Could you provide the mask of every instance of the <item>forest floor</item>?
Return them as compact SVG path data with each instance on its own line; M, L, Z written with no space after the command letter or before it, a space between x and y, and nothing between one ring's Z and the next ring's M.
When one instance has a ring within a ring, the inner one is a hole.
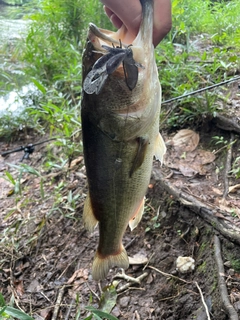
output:
M221 102L225 112L212 119L206 119L199 129L178 132L163 133L168 149L163 166L154 163L153 172L147 196L145 213L141 222L133 232L127 230L123 240L129 256L133 258L129 269L125 271L126 275L138 279L138 283L131 279L125 280L121 270L112 269L106 280L98 283L91 278L91 267L98 240L98 229L91 234L84 229L82 221L82 209L87 190L87 183L82 155L75 159L67 166L49 169L44 166L49 149L59 158L62 152L54 145L54 141L39 145L29 159L22 162L35 170L25 166L25 172L21 173L20 160L22 156L21 152L16 152L0 158L0 290L7 301L14 300L17 307L32 315L33 319L77 319L77 313L82 320L90 313L84 308L89 305L112 313L117 319L148 319L181 320L195 319L236 320L240 315L240 179L238 175L240 164L240 99L238 83L228 85L230 96L227 102ZM4 140L0 141L1 152L41 141L35 133L26 131L18 133L11 143ZM185 273L175 266L178 256L193 258L195 262L193 267ZM6 172L11 174L12 182L6 181ZM219 144L212 137L218 137Z

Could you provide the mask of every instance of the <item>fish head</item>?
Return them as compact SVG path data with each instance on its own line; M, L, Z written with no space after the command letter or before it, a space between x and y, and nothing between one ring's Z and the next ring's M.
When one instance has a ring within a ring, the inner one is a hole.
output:
M110 136L120 141L137 137L151 124L153 119L160 110L161 98L161 90L158 77L158 73L155 61L154 49L151 36L153 25L153 14L151 1L141 0L147 2L143 7L143 17L138 34L132 43L128 43L126 26L123 26L116 32L100 28L91 23L89 27L87 42L83 58L83 105L93 106L92 115L92 120L105 132Z

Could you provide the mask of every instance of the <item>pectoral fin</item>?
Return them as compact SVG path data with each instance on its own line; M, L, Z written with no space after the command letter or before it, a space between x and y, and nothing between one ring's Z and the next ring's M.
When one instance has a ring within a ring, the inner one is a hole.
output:
M99 221L95 218L92 207L89 193L88 193L84 204L83 215L83 219L84 225L85 227L88 231L93 232L95 227L97 226L98 222Z
M156 160L159 160L162 164L163 162L163 157L166 152L166 147L163 139L160 133L157 136L156 141L155 139L154 149L154 153Z
M136 211L133 217L129 222L129 226L131 230L132 231L136 226L137 228L138 223L141 221L144 210L145 196L140 203L139 206Z
M149 139L143 138L144 137L139 137L138 139L137 137L138 146L136 155L133 162L132 167L130 171L130 178L134 172L141 166L144 160L146 153L147 147L149 143Z

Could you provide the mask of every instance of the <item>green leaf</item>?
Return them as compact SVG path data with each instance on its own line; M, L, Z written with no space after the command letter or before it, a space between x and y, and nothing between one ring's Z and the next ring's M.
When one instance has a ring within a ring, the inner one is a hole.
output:
M46 89L45 88L41 83L36 80L36 79L33 78L31 79L34 84L38 89L40 91L44 94L46 93Z
M10 173L11 172L6 171L5 174L10 182L14 185L16 184L16 183L13 177Z
M6 306L6 304L3 296L0 292L0 307L2 307Z
M3 315L7 314L5 312L6 306L4 307L0 310L0 316ZM0 317L0 319L1 319L1 318Z
M110 313L116 304L117 296L117 294L116 289L114 285L110 285L103 288L103 292L101 296L99 305L99 309L104 312Z
M34 320L34 319L25 313L12 307L7 306L5 310L5 312L6 314L16 318L20 320Z
M34 168L26 164L21 164L21 167L24 168L24 172L27 172L31 174L35 175L39 177L41 176L39 172Z
M44 187L43 180L41 177L40 184L40 189L41 197L43 200L45 196Z
M86 307L85 308L85 309L91 312L92 312L92 314L98 319L96 320L103 319L114 320L118 320L117 318L107 313L96 309L90 306Z

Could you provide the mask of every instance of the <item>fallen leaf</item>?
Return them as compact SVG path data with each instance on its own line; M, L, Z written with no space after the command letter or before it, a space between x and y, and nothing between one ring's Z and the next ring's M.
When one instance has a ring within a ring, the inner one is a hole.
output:
M180 162L179 167L179 169L183 175L187 177L191 177L197 174L198 173L202 172L202 171L199 165L195 164L195 165L193 164L189 165L189 163L184 163Z
M70 169L72 169L83 161L83 156L79 156L79 157L71 161ZM66 164L65 167L68 167L68 164Z
M237 185L231 186L229 187L229 191L227 192L232 193L233 193L237 191L239 188L240 190L240 184L235 184Z
M42 290L42 286L41 285L37 279L33 279L27 288L27 290L25 291L30 292L38 292Z
M24 294L23 281L21 280L15 280L14 282L14 286L16 291L19 296L22 296Z
M146 264L148 262L148 258L145 255L141 254L137 254L132 257L129 257L129 264L132 265L139 265Z
M88 279L88 269L78 269L80 270L76 270L72 276L67 282L67 284L69 284L73 283L76 279L83 278L86 280Z
M196 162L202 165L212 163L215 159L216 157L212 152L200 149L199 149L194 152L196 152L195 157L195 162Z
M217 188L213 187L212 186L212 190L216 195L220 196L224 193L222 191Z
M175 149L181 151L181 152L186 151L192 151L196 149L199 143L199 134L198 134L192 130L186 129L182 129L172 138L171 142Z

